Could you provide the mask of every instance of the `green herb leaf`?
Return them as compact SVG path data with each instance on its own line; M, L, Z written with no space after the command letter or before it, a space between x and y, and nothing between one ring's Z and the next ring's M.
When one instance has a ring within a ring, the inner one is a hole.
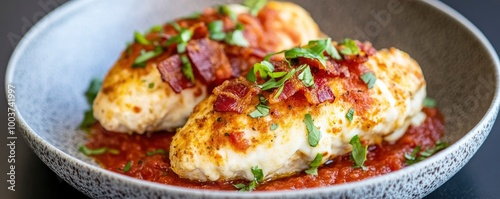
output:
M96 78L92 79L85 93L86 98L89 105L92 105L94 100L96 97L102 85L102 80L98 79L99 78Z
M264 59L265 61L269 61L272 56L283 53L287 50L283 50L283 51L276 52L267 54L265 58Z
M318 144L321 138L321 133L314 124L314 122L311 115L310 114L306 114L304 120L308 133L308 141L310 146L312 147L316 147Z
M270 77L275 79L280 78L286 75L287 73L288 72L281 71L279 72L274 72L268 73L269 77Z
M108 147L103 147L95 149L91 149L85 146L80 146L79 149L81 152L88 156L95 155L101 155L107 152L108 153L115 155L119 154L120 152L120 151L116 149L106 148Z
M176 31L180 32L182 29L182 27L176 22L171 22L170 24Z
M306 173L310 175L318 175L318 169L321 164L323 157L324 156L320 153L318 153L314 159L309 165L309 169L305 170Z
M223 31L223 21L219 20L215 20L217 21L212 21L212 22L208 24L208 28L210 35L210 39L218 41L221 41L225 39L226 38L226 34Z
M155 85L154 83L149 83L148 86L149 89L153 89Z
M377 79L373 72L368 72L364 74L361 77L361 78L366 85L367 85L368 89L369 89L373 88L375 83Z
M112 149L108 148L107 151L109 153L114 155L118 155L120 152L120 151L116 149Z
M191 63L187 56L188 55L183 54L181 55L180 56L182 64L182 71L186 78L192 82L193 84L194 82L194 75Z
M238 184L234 184L233 186L238 189L242 189L246 187L247 187L247 185L240 183Z
M253 82L255 83L256 81L256 77L253 67L248 73L246 77L248 81Z
M343 47L339 52L345 55L358 55L361 51L358 46L356 41L351 39L345 38L347 39L344 39L342 43L341 43Z
M267 79L268 74L274 71L275 69L273 65L268 61L262 61L262 62L254 64L254 65L251 71L252 71L254 76L258 73L262 79ZM256 80L252 81L255 82Z
M251 168L251 171L254 176L254 180L259 183L263 181L264 177L262 169L258 168L258 166L255 166Z
M243 31L238 29L228 33L224 41L228 44L231 45L244 47L248 47L249 45L249 43L244 36Z
M86 155L88 156L95 155L99 155L104 154L107 150L107 148L105 147L95 149L91 149L85 146L80 146L79 151L80 151Z
M193 35L193 31L192 31L188 29L181 29L178 35L172 37L168 40L166 41L165 45L168 46L169 46L175 43L178 44L182 43L186 43L191 39Z
M302 81L306 87L314 87L314 77L313 77L309 66L308 66L298 75L298 79Z
M89 109L84 113L84 117L81 123L80 123L78 128L80 129L88 132L90 129L90 128L96 121L93 115L93 108Z
M148 156L152 156L158 154L164 154L162 155L166 154L166 151L162 149L156 149L158 150L151 151L147 151L146 154Z
M181 54L186 52L187 43L183 43L185 42L181 43L178 43L177 46L177 50L178 54Z
M151 27L152 28L148 31L150 32L152 32L161 33L163 30L163 26L159 25L158 25Z
M135 41L143 45L151 45L151 42L150 41L146 39L144 35L137 31L135 31L134 34Z
M326 49L327 54L333 58L337 60L342 60L342 58L336 48L332 45L331 41L330 39Z
M93 79L92 79L84 95L85 95L88 105L89 103L90 109L89 109L84 113L84 117L78 128L85 131L89 131L90 128L95 122L96 121L93 115L93 110L92 108L94 99L95 99L102 85L102 81L99 79L95 78Z
M450 145L449 144L445 142L438 141L435 146L435 147L432 148L420 153L420 157L421 156L426 158L431 156L437 152L446 148Z
M292 49L285 51L285 58L288 59L292 59L296 58L301 57L307 58L314 59L318 60L323 66L326 66L326 61L323 54L317 54L317 52L315 52L309 49L303 48L292 48Z
M275 123L271 124L270 130L274 130L273 131L277 129L279 127L278 124L273 124Z
M354 117L355 110L354 108L350 108L346 114L346 118L351 122L353 119L353 115Z
M420 152L421 146L418 146L412 150L411 154L405 153L404 155L406 159L406 163L407 165L411 165L421 161L431 156L439 151L444 149L444 148L448 147L448 143L438 141L434 147L429 149L428 150Z
M252 16L256 16L263 7L267 4L267 0L245 0L243 4L249 8L250 8L250 13Z
M220 14L228 16L231 20L236 21L237 21L237 14L233 11L226 5L221 5L218 10Z
M267 106L267 101L263 96L259 96L259 101L261 102L257 105L256 106L256 110L250 113L249 116L252 118L258 118L266 116L269 114L270 108L271 107Z
M323 55L323 54L328 47L328 46L332 46L330 37L326 39L309 41L307 45L302 48L307 49L312 53L319 56Z
M426 97L423 102L423 106L428 108L432 108L436 107L436 101L434 99Z
M123 172L126 173L129 171L130 171L131 168L133 163L134 162L131 161L127 162L123 169Z
M366 159L367 151L367 147L369 146L364 146L362 145L358 135L356 135L350 140L349 144L350 143L352 147L352 157L355 163L355 168L361 168L364 170L367 168L363 165Z
M132 68L144 68L147 61L153 58L158 56L163 53L163 52L162 48L158 46L159 47L156 47L154 51L142 51L140 55L136 58L132 66Z
M251 171L254 176L254 178L248 185L242 184L243 183L232 185L236 188L240 190L238 191L246 191L248 192L254 190L259 183L263 182L264 177L262 169L259 169L258 166L255 166L251 168Z
M411 154L405 153L404 155L406 159L406 163L407 165L411 165L417 162L418 162L417 157L417 156L420 151L421 147L419 146L415 147L412 151Z

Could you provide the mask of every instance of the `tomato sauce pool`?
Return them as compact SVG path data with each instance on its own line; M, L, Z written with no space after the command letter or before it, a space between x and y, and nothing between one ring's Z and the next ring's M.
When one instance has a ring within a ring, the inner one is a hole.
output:
M368 148L367 159L364 164L367 169L353 168L354 163L350 158L349 154L335 158L319 168L317 176L309 175L303 172L289 177L267 181L257 186L256 191L288 190L327 186L361 180L398 170L407 167L405 153L410 154L416 146L421 147L421 151L434 147L444 133L444 121L442 116L436 109L424 108L423 110L427 117L423 124L418 127L410 127L402 138L395 143L391 144L385 142L380 145L373 145ZM86 148L95 149L104 147L109 151L92 157L104 168L115 172L136 178L159 183L198 189L237 190L232 184L247 183L243 181L215 182L198 182L180 178L170 169L168 150L174 133L164 132L159 132L149 135L132 135L110 132L103 129L100 124L95 124L90 134Z

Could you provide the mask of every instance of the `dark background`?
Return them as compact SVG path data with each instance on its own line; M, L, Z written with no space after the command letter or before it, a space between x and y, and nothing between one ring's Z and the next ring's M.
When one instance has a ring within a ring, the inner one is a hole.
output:
M0 198L87 198L85 196L59 178L31 151L19 133L16 145L16 192L7 190L7 175L8 171L7 164L8 149L7 145L7 110L0 117L0 132L5 132L0 137L4 141L0 149ZM478 152L464 168L446 183L426 198L500 198L500 146L500 122L496 122L488 138ZM4 74L10 56L20 38L34 24L51 10L67 0L8 0L2 2L0 6L0 74ZM461 13L479 28L483 32L493 45L498 53L500 49L500 0L442 0L447 4ZM0 99L0 108L6 110L7 104L3 90ZM1 81L2 89L5 82Z

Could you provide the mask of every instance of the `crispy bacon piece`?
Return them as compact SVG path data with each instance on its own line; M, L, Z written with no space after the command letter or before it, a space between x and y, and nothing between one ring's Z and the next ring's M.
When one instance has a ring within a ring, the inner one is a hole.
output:
M242 77L227 81L226 81L221 85L215 88L213 92L217 96L216 100L214 104L214 110L221 112L234 112L241 113L244 108L249 105L253 97L257 95L260 91L260 89L252 83Z
M305 96L310 104L318 104L327 101L333 102L335 100L335 96L330 88L327 83L328 81L327 77L317 74L314 78L315 85L314 88L310 87L303 91L304 96Z
M214 82L221 82L225 80L230 78L233 74L231 66L222 46L218 43L211 40L207 38L202 39L189 41L186 50L189 57L193 65L194 72L201 77L203 82L207 84Z
M186 78L182 72L182 64L179 55L175 54L177 55L173 55L168 58L163 60L158 63L157 67L161 75L163 81L168 83L176 93L180 93L183 89L192 87L193 83Z

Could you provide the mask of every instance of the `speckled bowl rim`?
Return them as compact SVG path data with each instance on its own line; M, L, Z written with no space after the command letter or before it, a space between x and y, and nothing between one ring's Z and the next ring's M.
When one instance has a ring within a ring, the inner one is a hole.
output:
M480 129L487 125L496 118L500 102L499 97L500 90L499 81L500 62L497 54L491 44L479 29L463 16L453 9L439 1L429 0L422 1L452 17L473 33L487 50L489 55L493 60L496 68L495 75L497 81L493 100L485 115L476 126L465 135L453 144L439 153L419 163L391 173L361 181L331 186L326 187L295 190L245 193L230 191L220 191L193 189L151 182L122 175L88 163L70 155L65 153L47 142L34 131L25 121L21 112L16 114L18 124L31 135L31 137L36 143L44 145L49 152L71 162L77 166L82 167L98 176L102 176L112 179L125 182L130 185L142 187L147 187L154 190L163 191L167 191L175 195L182 194L186 194L196 197L224 197L253 198L284 197L291 197L309 195L309 196L334 192L345 192L349 190L371 185L380 184L396 179L404 177L405 173L420 171L429 166L435 161L446 157L466 143L472 140L476 133L480 133ZM8 84L13 83L15 67L22 57L22 53L34 37L45 30L50 24L75 10L83 6L87 6L98 0L79 0L65 3L54 11L50 13L39 22L25 35L16 48L9 62L6 72L5 80L6 92ZM485 136L490 133L488 131Z

